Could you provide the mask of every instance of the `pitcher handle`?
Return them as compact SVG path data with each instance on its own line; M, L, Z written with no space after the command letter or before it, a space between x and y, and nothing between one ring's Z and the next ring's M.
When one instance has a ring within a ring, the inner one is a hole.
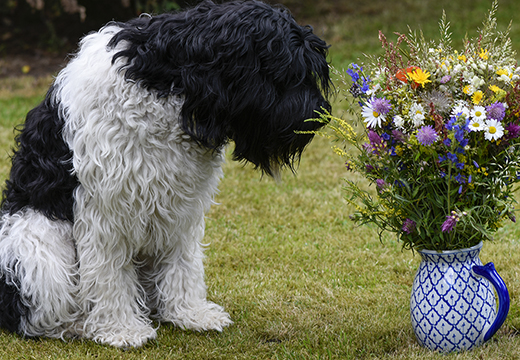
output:
M484 336L484 342L489 340L503 324L508 314L510 305L510 299L508 290L504 282L495 269L494 264L490 262L483 266L475 265L472 267L472 271L477 275L487 278L494 287L498 296L499 306L496 318Z

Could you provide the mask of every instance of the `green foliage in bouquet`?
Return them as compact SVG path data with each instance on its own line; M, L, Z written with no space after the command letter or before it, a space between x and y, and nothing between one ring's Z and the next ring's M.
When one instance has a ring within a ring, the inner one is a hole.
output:
M520 73L507 31L499 33L495 16L498 3L494 3L476 38L464 40L461 50L453 50L449 25L444 14L440 22L441 37L438 43L426 41L421 33L398 34L396 43L389 42L383 34L379 36L385 52L382 57L373 59L364 67L352 63L346 72L338 72L345 86L344 93L352 119L348 121L328 114L318 120L326 123L341 145L335 145L336 152L345 157L347 169L361 175L373 185L372 191L363 189L353 181L346 181L347 200L356 206L357 211L351 218L361 223L374 223L380 228L380 235L385 231L395 232L406 249L454 250L473 246L484 240L492 240L494 232L507 220L515 221L513 192L520 179Z

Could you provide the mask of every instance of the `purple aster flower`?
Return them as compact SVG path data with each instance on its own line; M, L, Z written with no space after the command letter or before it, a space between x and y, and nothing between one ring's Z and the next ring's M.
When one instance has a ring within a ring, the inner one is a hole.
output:
M443 84L444 84L450 81L451 80L451 76L450 75L446 75L442 77L440 81L442 85Z
M517 138L520 134L520 126L516 124L512 123L509 123L505 128L507 131L507 139L512 139Z
M390 111L392 107L389 101L389 100L382 98L374 98L371 103L372 107L373 110L379 114L386 114Z
M498 121L502 121L505 115L505 110L504 105L500 102L496 102L488 106L486 106L486 109L487 117Z
M407 234L411 234L415 229L416 227L416 223L412 220L408 218L403 222L402 229L402 231Z
M444 232L451 232L455 227L457 223L457 218L454 216L446 216L446 220L444 222L441 227L441 231Z
M438 139L438 135L434 128L432 126L428 125L429 126L424 126L419 129L416 137L419 142L420 143L425 146L432 145Z

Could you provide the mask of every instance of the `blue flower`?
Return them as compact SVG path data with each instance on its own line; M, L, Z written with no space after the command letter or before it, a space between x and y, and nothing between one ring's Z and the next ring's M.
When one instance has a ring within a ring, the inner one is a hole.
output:
M453 129L453 127L457 119L456 117L451 117L447 124L446 125L446 129L450 131L454 130Z
M357 82L360 78L359 73L353 70L353 69L349 69L346 71L348 75L350 75L351 78L353 82Z
M459 184L463 184L465 183L465 179L464 176L463 176L459 173L456 177L455 175L455 179Z
M463 141L464 139L464 130L459 128L457 128L455 134L455 138L459 143ZM459 126L457 125L454 128Z
M364 77L363 82L361 89L364 93L368 92L369 88L368 82L371 80L367 79L365 79Z
M458 158L456 154L449 152L448 151L447 157L451 162L456 163L458 160Z
M462 170L464 168L465 164L463 163L457 163L456 166L457 168Z
M447 138L443 141L443 142L446 147L451 147L451 143L452 143L451 139Z

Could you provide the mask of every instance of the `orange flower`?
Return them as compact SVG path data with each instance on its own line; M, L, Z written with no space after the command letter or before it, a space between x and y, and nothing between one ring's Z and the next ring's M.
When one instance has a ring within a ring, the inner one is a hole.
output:
M412 79L411 78L409 74L412 74L416 69L420 69L419 67L415 66L410 66L405 69L400 69L396 74L396 78L401 81L405 83L409 83L407 82ZM421 85L412 80L411 86L413 90L417 88Z

